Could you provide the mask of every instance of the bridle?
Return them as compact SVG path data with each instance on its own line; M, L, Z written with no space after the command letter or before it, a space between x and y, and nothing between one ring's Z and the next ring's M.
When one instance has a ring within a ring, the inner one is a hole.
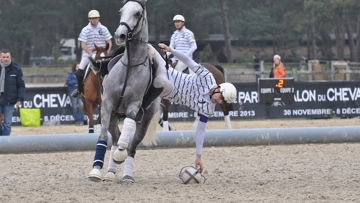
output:
M141 15L133 29L131 29L129 25L125 22L120 22L120 25L124 25L128 29L127 40L127 41L131 41L133 40L133 36L134 32L138 27L140 23L140 22L143 18L144 16L145 6L143 4L136 0L127 0L125 4L130 1L137 2L141 6L143 10Z
M137 29L144 17L145 5L136 0L127 0L125 4L131 1L138 3L142 8L143 10L136 24L132 30L129 25L125 22L120 22L120 25L124 25L127 29L128 31L125 44L127 52L128 60L128 64L124 64L121 60L122 64L128 67L137 66L145 63L148 58L149 57L145 57L144 61L134 65L130 65L130 42L135 41L137 41L141 43L148 43L147 41L143 41L140 39L135 39L133 35L134 35L134 33Z
M146 6L136 0L127 0L125 4L131 1L138 3L142 8L143 9L142 13L133 29L131 29L129 25L125 22L120 22L120 25L124 25L128 30L127 36L126 39L127 39L125 44L127 53L128 64L124 64L122 60L120 58L121 63L128 68L133 66L137 66L145 63L148 59L149 58L148 55L145 57L144 61L140 63L135 65L131 65L130 62L130 42L135 41L135 40L141 43L145 43L147 44L148 42L143 41L140 39L134 39L133 34L134 36L134 30L135 32L140 24L144 17L145 7ZM128 78L129 78L129 72L126 68L126 71L124 85L121 92L119 99L118 103L117 101L116 109L119 108L120 105L122 101L126 87Z

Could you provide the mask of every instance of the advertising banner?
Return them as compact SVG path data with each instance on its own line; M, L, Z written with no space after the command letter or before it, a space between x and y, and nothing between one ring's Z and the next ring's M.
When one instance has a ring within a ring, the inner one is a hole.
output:
M231 106L230 115L232 120L257 119L286 118L317 118L346 117L356 117L360 115L360 82L356 81L325 81L321 82L294 82L294 102L290 103L285 102L259 103L258 94L258 84L254 82L252 83L234 83L238 91L238 97ZM26 89L26 95L22 108L41 108L41 123L48 122L52 120L59 120L61 124L72 124L73 120L71 107L71 103L66 91L66 87L35 87ZM193 121L196 113L187 107L179 105L171 104L169 108L169 121ZM217 105L213 116L210 120L223 120L224 115L220 107ZM18 111L14 111L13 120L13 125L20 125L20 119ZM97 109L94 116L96 120L98 114Z

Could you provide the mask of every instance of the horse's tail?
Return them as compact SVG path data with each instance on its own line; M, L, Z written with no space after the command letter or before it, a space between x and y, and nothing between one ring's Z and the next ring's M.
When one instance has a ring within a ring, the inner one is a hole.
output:
M152 145L156 146L157 144L156 139L156 128L158 124L158 120L159 121L162 109L160 106L160 99L158 98L154 101L153 105L157 105L158 111L156 112L151 120L145 135L142 141L142 144L145 146L152 146Z

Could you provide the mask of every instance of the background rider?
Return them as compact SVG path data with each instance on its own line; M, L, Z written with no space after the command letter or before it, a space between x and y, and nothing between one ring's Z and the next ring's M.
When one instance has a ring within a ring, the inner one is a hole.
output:
M109 44L108 53L110 52L112 46L111 35L106 27L99 22L100 15L97 10L91 10L88 14L88 18L89 22L88 25L83 28L80 34L78 39L81 43L81 47L83 50L79 68L76 74L78 86L78 89L73 91L72 96L77 98L82 90L82 82L84 75L84 71L85 67L90 63L88 57L94 55L93 51L95 47L94 44L100 47L105 47L107 43Z
M185 54L192 59L193 58L193 54L197 48L197 45L195 39L194 33L190 30L185 27L185 18L181 15L178 14L173 17L173 21L176 29L172 35L170 41L170 45L168 46L172 49L175 49ZM177 70L181 72L184 71L187 67L184 63L175 56L172 59L173 67ZM166 54L170 55L170 51Z

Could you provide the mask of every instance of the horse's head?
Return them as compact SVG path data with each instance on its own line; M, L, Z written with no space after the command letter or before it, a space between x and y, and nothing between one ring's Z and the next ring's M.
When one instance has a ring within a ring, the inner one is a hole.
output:
M116 44L121 45L125 44L126 41L130 41L134 38L132 37L137 34L142 28L146 22L146 14L145 5L147 0L127 0L124 6L120 9L119 14L120 12L120 24L115 33L115 38Z
M107 42L106 47L99 47L95 44L94 43L94 47L93 51L96 51L95 60L99 59L100 58L109 56L108 52L107 51L109 48L109 42L108 44Z

